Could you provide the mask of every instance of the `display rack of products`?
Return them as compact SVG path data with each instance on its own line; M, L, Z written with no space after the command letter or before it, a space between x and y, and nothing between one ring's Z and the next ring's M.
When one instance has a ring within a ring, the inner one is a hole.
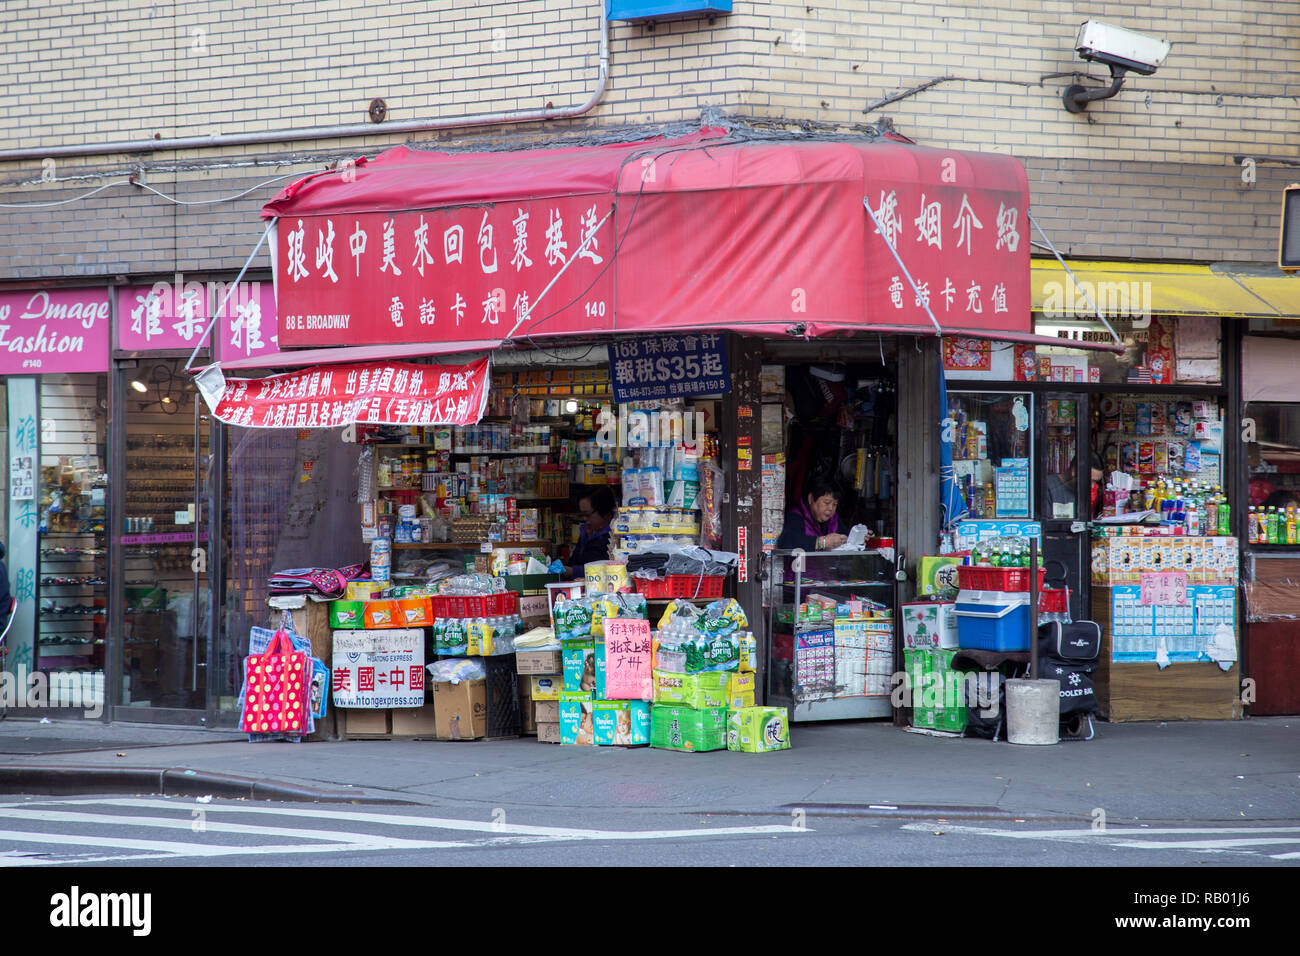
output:
M815 552L804 554L802 567L792 551L774 550L768 577L769 600L768 702L791 707L792 721L885 717L891 713L890 676L894 670L894 587L892 562L879 552Z

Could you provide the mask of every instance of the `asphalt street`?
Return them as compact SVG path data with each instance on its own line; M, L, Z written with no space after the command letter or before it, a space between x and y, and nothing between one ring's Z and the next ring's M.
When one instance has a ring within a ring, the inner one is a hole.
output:
M0 868L94 865L98 867L167 866L634 866L1026 866L1243 867L1300 866L1300 821L1286 824L1097 827L1091 823L962 821L828 814L798 810L782 815L715 814L599 808L496 807L487 812L450 812L423 807L350 807L183 798L90 796L73 798L13 797L0 804Z

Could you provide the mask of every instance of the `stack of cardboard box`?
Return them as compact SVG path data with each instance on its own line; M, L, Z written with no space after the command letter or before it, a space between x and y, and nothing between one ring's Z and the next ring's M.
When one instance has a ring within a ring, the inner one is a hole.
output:
M519 676L520 699L525 734L536 733L539 743L560 743L560 719L558 703L563 682L562 671L562 654L559 649L517 651L516 656L516 669Z

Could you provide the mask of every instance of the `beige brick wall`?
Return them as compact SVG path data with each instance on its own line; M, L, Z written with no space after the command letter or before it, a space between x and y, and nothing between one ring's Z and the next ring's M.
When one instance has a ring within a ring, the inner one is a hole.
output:
M374 153L403 141L484 148L642 124L696 123L706 108L767 120L819 121L841 129L887 119L919 144L1012 153L1028 166L1036 214L1076 255L1268 260L1276 243L1276 187L1297 177L1291 169L1261 166L1258 188L1243 191L1232 155L1296 156L1299 86L1294 73L1300 30L1293 4L1260 0L1077 4L1060 0L992 0L957 3L870 0L740 1L727 18L611 27L609 87L599 106L582 120L401 136L377 125L368 137L140 155L0 163L0 204L68 198L143 166L150 185L189 200L231 195L270 178L313 170L338 157ZM520 0L515 3L241 0L203 2L6 0L0 59L8 67L0 109L4 146L23 148L363 123L371 98L383 97L393 121L581 104L597 77L598 0ZM50 209L0 210L0 279L238 268L259 231L256 212L280 185L272 183L233 203L184 208L121 185L85 202ZM1167 64L1151 77L1131 76L1120 94L1073 116L1061 106L1060 91L1070 83L1103 84L1107 70L1078 60L1071 47L1077 24L1090 16L1164 36L1175 44ZM943 82L876 109L871 104L936 79ZM1140 203L1158 203L1140 222L1129 213Z

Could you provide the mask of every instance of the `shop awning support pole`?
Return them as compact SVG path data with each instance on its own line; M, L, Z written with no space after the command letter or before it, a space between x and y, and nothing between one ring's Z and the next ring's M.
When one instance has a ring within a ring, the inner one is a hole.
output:
M509 341L522 323L530 316L537 305L580 254L595 237L597 232L612 215L615 207L611 203L611 208L589 233L586 237L538 296L536 300L529 304L527 312L518 319L503 341ZM615 250L610 250L612 255Z
M863 206L879 234L890 250L893 256L903 272L914 294L917 301L921 303L935 328L937 336L943 337L944 331L929 306L928 297L922 297L917 286L891 240L883 229L870 205L869 199L864 197Z
M241 269L235 281L228 287L225 297L219 307L215 309L207 327L195 347L185 367L186 372L190 372L198 353L210 335L217 321L217 317L223 314L226 305L242 280L253 260L278 220L277 217L272 219Z
M1124 344L1095 302L1092 297L1080 282L1030 212L1026 212L1029 220L1042 238L1047 247L1053 254L1092 308L1098 319L1109 331L1116 345L1122 348Z

